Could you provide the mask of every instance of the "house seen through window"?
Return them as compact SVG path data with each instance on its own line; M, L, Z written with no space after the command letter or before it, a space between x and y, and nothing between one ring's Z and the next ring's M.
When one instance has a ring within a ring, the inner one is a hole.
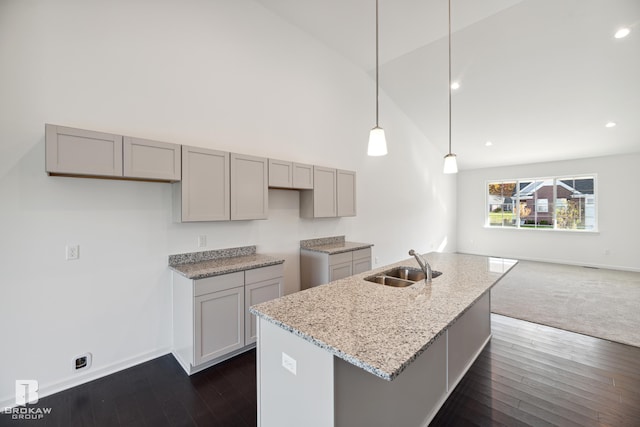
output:
M545 229L566 230L586 230L593 231L597 230L595 185L596 181L595 176L583 176L564 178L545 178L525 180L514 180L487 182L487 196L488 212L486 224L490 227Z

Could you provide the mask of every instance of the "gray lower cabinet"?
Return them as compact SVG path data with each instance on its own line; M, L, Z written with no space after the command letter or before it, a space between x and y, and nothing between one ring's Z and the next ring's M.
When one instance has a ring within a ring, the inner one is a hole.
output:
M304 218L322 218L356 216L356 173L352 171L340 170L318 166L314 166L313 171L313 190L306 191L302 191L300 195L300 216Z
M180 145L99 132L54 125L45 124L46 170L50 175L66 175L162 181L181 181L181 154Z
M194 280L186 278L178 273L173 272L173 348L172 352L182 367L189 375L220 362L255 346L256 336L255 316L248 312L249 306L280 297L283 290L283 264L253 269Z
M194 300L194 309L195 313L194 320L195 331L194 344L194 359L193 364L197 366L244 347L244 275L243 272L211 278L217 282L217 291L197 296L207 279L202 279L195 282L196 296ZM235 286L229 289L224 289L230 286Z
M301 248L300 253L301 287L305 289L348 277L352 275L371 270L371 247L361 249L334 254L330 254Z
M257 338L256 316L252 314L248 311L251 306L277 298L283 295L283 269L282 264L251 270L245 272L245 335L245 344L248 345L256 342Z

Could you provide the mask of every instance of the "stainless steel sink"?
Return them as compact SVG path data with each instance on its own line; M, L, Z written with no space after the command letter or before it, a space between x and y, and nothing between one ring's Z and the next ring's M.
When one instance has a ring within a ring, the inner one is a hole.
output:
M405 287L413 285L416 282L388 276L380 275L376 276L372 276L365 278L365 280L381 284L388 286L397 287Z
M410 286L417 282L426 279L423 270L412 267L397 267L372 276L366 277L365 280L393 287L405 287ZM441 275L442 273L438 271L432 271L432 278L435 278Z

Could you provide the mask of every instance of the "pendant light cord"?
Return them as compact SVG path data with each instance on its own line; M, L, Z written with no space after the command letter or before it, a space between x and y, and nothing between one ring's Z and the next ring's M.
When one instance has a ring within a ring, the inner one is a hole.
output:
M376 0L376 128L379 127L379 70L378 72L379 66L379 61L378 52L379 48L378 33L378 0Z
M448 30L449 34L448 41L448 76L449 84L448 88L449 94L448 100L449 116L449 154L451 154L452 134L452 126L451 122L452 114L452 93L451 95L452 90L451 85L452 85L451 70L451 11L451 0L448 0Z

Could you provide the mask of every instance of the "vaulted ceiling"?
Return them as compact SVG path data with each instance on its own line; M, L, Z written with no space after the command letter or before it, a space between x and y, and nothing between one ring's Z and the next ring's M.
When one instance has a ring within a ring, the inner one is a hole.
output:
M640 152L640 0L452 0L452 78L462 86L452 96L452 145L461 169L542 162L636 152ZM448 144L447 0L380 0L380 88L444 154ZM373 77L375 69L375 0L328 0L320 1L280 0L256 0L266 8L324 43ZM626 38L616 39L613 34L621 27L630 27L631 33ZM388 135L389 150L401 150L403 144ZM611 120L616 127L604 127ZM379 123L385 127L383 114Z

